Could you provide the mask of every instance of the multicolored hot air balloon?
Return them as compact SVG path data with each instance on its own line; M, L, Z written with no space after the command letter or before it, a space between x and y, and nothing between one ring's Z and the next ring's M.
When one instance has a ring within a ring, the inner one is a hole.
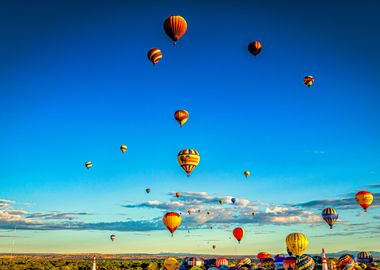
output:
M234 205L236 201L236 198L231 198L231 201Z
M357 262L362 263L372 263L373 261L373 257L371 253L370 252L362 251L357 254Z
M187 174L189 177L191 173L195 168L196 168L200 161L200 156L197 150L191 149L184 149L178 153L177 159L179 164Z
M179 198L181 194L179 193L181 192L176 192L175 195L178 199Z
M262 259L266 258L270 258L270 254L267 252L259 252L257 255L257 259L260 263Z
M338 260L335 258L327 258L327 266L329 270L336 270L337 268Z
M243 257L239 262L237 265L239 269L241 267L244 265L251 265L252 263L251 259L247 257Z
M284 270L284 266L283 263L285 259L285 256L281 255L283 254L279 254L275 256L274 265L275 270Z
M244 236L245 231L244 230L243 228L238 227L233 230L233 235L239 243L240 243L240 242Z
M198 257L191 257L193 258L189 258L187 261L187 265L190 266L204 266L204 260Z
M164 23L164 29L166 34L173 40L175 46L178 40L186 33L187 29L187 23L185 19L183 17L179 16L170 16L168 17L167 17Z
M145 191L147 191L145 192L149 194L151 191L150 187L149 189L148 187Z
M296 258L294 257L286 257L283 262L284 269L287 270L294 270L296 266Z
M287 252L289 256L293 256L293 254L289 249L287 246Z
M110 238L112 242L115 241L116 237L116 236L112 234L110 237Z
M312 76L305 76L304 79L304 84L308 87L310 87L314 82L314 77Z
M322 211L322 217L325 221L330 227L331 230L333 228L333 224L337 221L338 217L338 213L337 213L336 209L332 208L327 208Z
M274 270L274 260L271 258L263 258L260 262L261 269L262 268L268 270Z
M167 270L177 270L179 268L179 264L177 260L174 258L166 258L163 263L164 268Z
M315 263L312 257L306 255L302 255L297 258L296 263L297 270L313 270L315 266Z
M365 212L367 212L367 210L372 203L373 201L373 196L370 192L366 191L361 191L356 194L356 200L360 206L364 209Z
M156 65L161 60L163 56L161 50L157 48L153 48L151 49L147 52L147 56L149 60L149 61L153 63L153 65Z
M126 152L128 147L125 145L121 145L120 148L121 152L124 153Z
M163 222L166 227L171 233L172 237L176 229L180 226L181 222L181 215L175 212L168 212L170 213L166 213L163 217Z
M251 172L247 170L248 171L244 171L244 175L246 178L250 176Z
M338 262L338 268L341 270L350 270L354 268L355 264L355 262L352 256L348 254L343 254L343 255L339 257Z
M177 110L174 115L175 120L180 124L180 128L181 127L187 122L189 118L189 114L188 111L184 110Z
M308 240L306 236L304 234L300 233L290 233L286 238L286 244L289 250L296 256L300 256L304 253L308 246Z
M228 260L225 258L218 258L215 263L215 266L219 268L223 265L228 266Z
M85 166L88 170L89 169L93 166L92 162L88 161L86 163L85 161Z
M256 57L261 51L262 50L262 46L261 42L257 41L255 41L251 43L248 46L248 50L252 55Z

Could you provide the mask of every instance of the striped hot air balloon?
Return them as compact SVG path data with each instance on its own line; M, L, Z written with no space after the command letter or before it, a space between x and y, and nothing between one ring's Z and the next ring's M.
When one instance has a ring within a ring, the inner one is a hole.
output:
M175 212L168 212L170 213L166 213L163 217L163 222L167 229L171 232L173 238L173 235L176 229L180 226L181 222L181 215Z
M333 228L333 224L337 221L338 217L338 213L337 213L336 209L332 208L327 208L322 211L322 217L325 221L330 227L331 230Z
M161 60L163 56L161 50L157 48L153 48L149 50L147 54L148 60L149 58L150 62L154 63L152 64L154 65L161 61Z
M240 243L240 242L244 236L245 232L243 228L237 227L239 228L235 228L233 231L233 235L239 243Z
M125 145L121 145L120 148L121 152L124 153L126 152L128 147Z
M304 84L308 87L310 87L314 82L314 77L309 75L310 76L305 76L304 79Z
M219 268L220 267L223 265L228 266L228 260L225 258L218 258L215 263L215 266Z
M248 50L252 55L256 57L261 51L262 50L262 46L261 42L257 41L255 41L251 43L248 46Z
M315 263L312 257L306 255L302 255L297 258L296 263L297 270L313 270L315 266Z
M268 270L274 270L274 260L271 258L263 258L260 263L261 268Z
M356 194L356 200L360 206L364 209L365 212L367 212L367 210L372 203L373 201L373 196L370 192L366 191L361 191Z
M181 127L187 122L189 118L189 114L188 111L184 110L178 110L174 113L174 117L176 121L180 124L180 128Z
M196 168L200 161L200 156L197 150L193 149L184 149L178 153L177 159L179 164L187 174L189 177L191 173L195 168Z
M354 268L355 264L355 262L352 256L348 254L343 254L343 255L339 257L338 262L338 268L341 270L350 270Z
M306 236L304 234L300 233L290 233L286 238L286 244L289 250L296 256L300 256L304 253L308 246L308 240Z
M204 260L198 257L192 257L187 260L187 265L190 266L203 266L204 264Z
M357 254L357 262L362 263L372 263L373 261L373 257L371 253L370 252L362 251Z
M252 263L251 259L247 257L243 257L239 262L237 265L238 266L249 265L253 264Z
M89 169L93 166L92 162L88 161L86 163L85 161L85 166L88 170Z
M168 16L164 22L164 29L166 34L173 40L175 46L178 40L186 33L187 29L187 23L185 19L183 17L179 16Z

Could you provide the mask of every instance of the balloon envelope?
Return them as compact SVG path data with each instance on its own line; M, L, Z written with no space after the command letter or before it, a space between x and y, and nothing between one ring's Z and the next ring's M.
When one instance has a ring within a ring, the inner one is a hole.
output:
M337 221L338 217L338 212L333 208L327 208L322 211L322 217L328 225L329 225L331 229L333 228L333 224Z
M179 123L181 127L188 121L189 117L189 115L188 111L184 110L177 110L174 115L175 120Z
M173 237L173 235L176 229L180 226L181 222L181 215L175 212L168 212L170 213L166 213L163 217L163 222L166 227L171 233Z
M356 200L360 206L364 209L365 212L367 212L367 210L372 203L373 201L373 196L370 192L366 191L361 191L356 194Z
M168 270L174 270L178 269L179 265L178 261L174 258L166 258L163 264L165 269Z
M300 233L290 233L286 238L286 244L289 250L296 256L300 256L304 253L308 246L308 240L306 236L304 234Z
M186 33L187 29L187 24L186 20L182 17L177 15L177 16L168 16L164 23L164 28L165 32L174 42L174 44Z
M244 234L245 232L243 228L238 227L239 228L235 228L233 231L233 235L239 243L240 243L240 242L244 236Z
M197 150L193 149L184 149L178 153L177 158L179 164L187 174L189 177L191 173L195 168L196 168L200 161L200 156Z

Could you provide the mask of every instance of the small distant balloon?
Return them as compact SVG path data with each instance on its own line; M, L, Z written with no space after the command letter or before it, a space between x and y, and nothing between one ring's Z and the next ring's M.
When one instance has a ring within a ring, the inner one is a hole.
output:
M256 57L261 51L262 50L262 46L261 42L257 41L255 41L251 43L248 46L248 50L252 55Z
M93 166L93 163L89 161L85 162L85 166L88 170L89 169Z
M255 216L257 214L254 212L252 212L252 216Z
M304 79L304 84L308 87L312 86L312 85L314 82L314 77L312 76L305 76Z
M121 152L124 153L127 151L128 147L125 145L121 145L120 148Z
M330 229L332 229L334 224L338 219L339 216L337 210L333 208L327 208L322 211L322 217L325 221L330 227Z
M231 198L231 201L234 205L236 201L236 198Z
M148 58L150 61L151 63L152 61L153 65L155 65L159 62L160 62L163 56L161 50L157 48L153 48L149 50L147 54Z
M181 195L180 192L176 192L175 195L178 199Z
M116 237L116 236L112 234L110 237L110 238L112 242L115 241Z
M151 191L150 187L149 189L148 187L146 190L146 194L147 192L149 194Z
M187 122L189 118L189 114L188 111L184 110L177 110L174 115L175 120L180 124L180 128L181 127Z
M244 174L246 178L250 176L251 172L247 170L248 171L244 171Z

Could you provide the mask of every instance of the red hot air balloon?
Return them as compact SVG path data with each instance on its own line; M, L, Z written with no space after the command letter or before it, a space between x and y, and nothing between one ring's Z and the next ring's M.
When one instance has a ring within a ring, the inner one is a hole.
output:
M243 237L245 232L243 228L237 227L239 228L235 228L233 231L233 235L239 243L240 243L240 242Z

